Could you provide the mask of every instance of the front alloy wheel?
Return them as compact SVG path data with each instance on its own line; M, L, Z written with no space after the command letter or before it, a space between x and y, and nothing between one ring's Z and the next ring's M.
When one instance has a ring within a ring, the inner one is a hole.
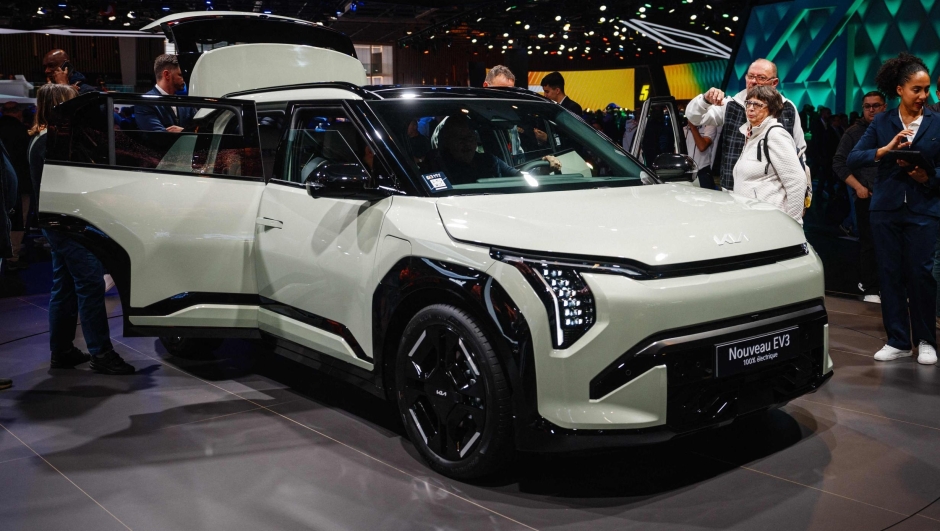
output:
M482 476L492 472L512 454L510 390L495 351L474 318L454 306L434 305L419 312L406 327L398 352L396 364L396 384L399 408L410 438L432 468L447 476L464 479Z

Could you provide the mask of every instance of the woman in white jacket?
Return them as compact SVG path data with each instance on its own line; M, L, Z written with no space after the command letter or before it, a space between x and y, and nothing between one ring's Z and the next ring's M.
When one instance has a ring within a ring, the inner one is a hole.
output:
M748 122L739 129L746 138L745 146L733 169L734 181L734 193L769 203L792 217L801 224L806 190L806 175L798 156L793 138L776 120L783 108L783 98L773 86L755 86L748 91L745 103Z

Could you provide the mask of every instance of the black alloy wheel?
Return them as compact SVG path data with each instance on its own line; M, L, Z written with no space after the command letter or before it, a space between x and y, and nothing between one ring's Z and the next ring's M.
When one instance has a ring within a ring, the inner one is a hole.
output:
M204 359L212 356L210 355L221 346L223 339L219 338L188 338L176 336L162 336L159 339L168 353L181 358L190 359Z
M403 334L396 360L396 386L399 408L408 434L418 450L434 470L454 478L465 479L489 475L509 459L512 453L510 389L495 351L475 319L464 311L450 305L433 305L422 310L410 321Z

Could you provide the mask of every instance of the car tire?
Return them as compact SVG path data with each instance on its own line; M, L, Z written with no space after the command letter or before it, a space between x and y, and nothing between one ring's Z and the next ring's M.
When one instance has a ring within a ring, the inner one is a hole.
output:
M433 469L442 474L457 479L469 479L491 474L509 460L513 454L511 396L509 384L496 352L477 320L465 311L451 305L432 305L418 312L404 330L396 358L395 377L397 403L408 435L421 455Z
M188 338L176 336L162 336L159 339L166 351L174 356L189 359L203 359L211 356L212 352L218 349L223 341L221 338Z

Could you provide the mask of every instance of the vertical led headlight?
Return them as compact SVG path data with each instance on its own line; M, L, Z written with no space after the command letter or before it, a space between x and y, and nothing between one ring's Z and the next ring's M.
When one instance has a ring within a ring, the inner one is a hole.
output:
M561 349L569 347L589 330L596 320L596 311L593 295L577 268L561 264L555 261L511 255L493 250L494 257L512 265L520 271L539 296L545 306L549 319L554 347Z
M543 284L551 301L549 309L550 323L553 329L554 342L555 348L565 348L576 342L595 322L595 307L592 293L582 277L576 270L544 262L530 268Z

